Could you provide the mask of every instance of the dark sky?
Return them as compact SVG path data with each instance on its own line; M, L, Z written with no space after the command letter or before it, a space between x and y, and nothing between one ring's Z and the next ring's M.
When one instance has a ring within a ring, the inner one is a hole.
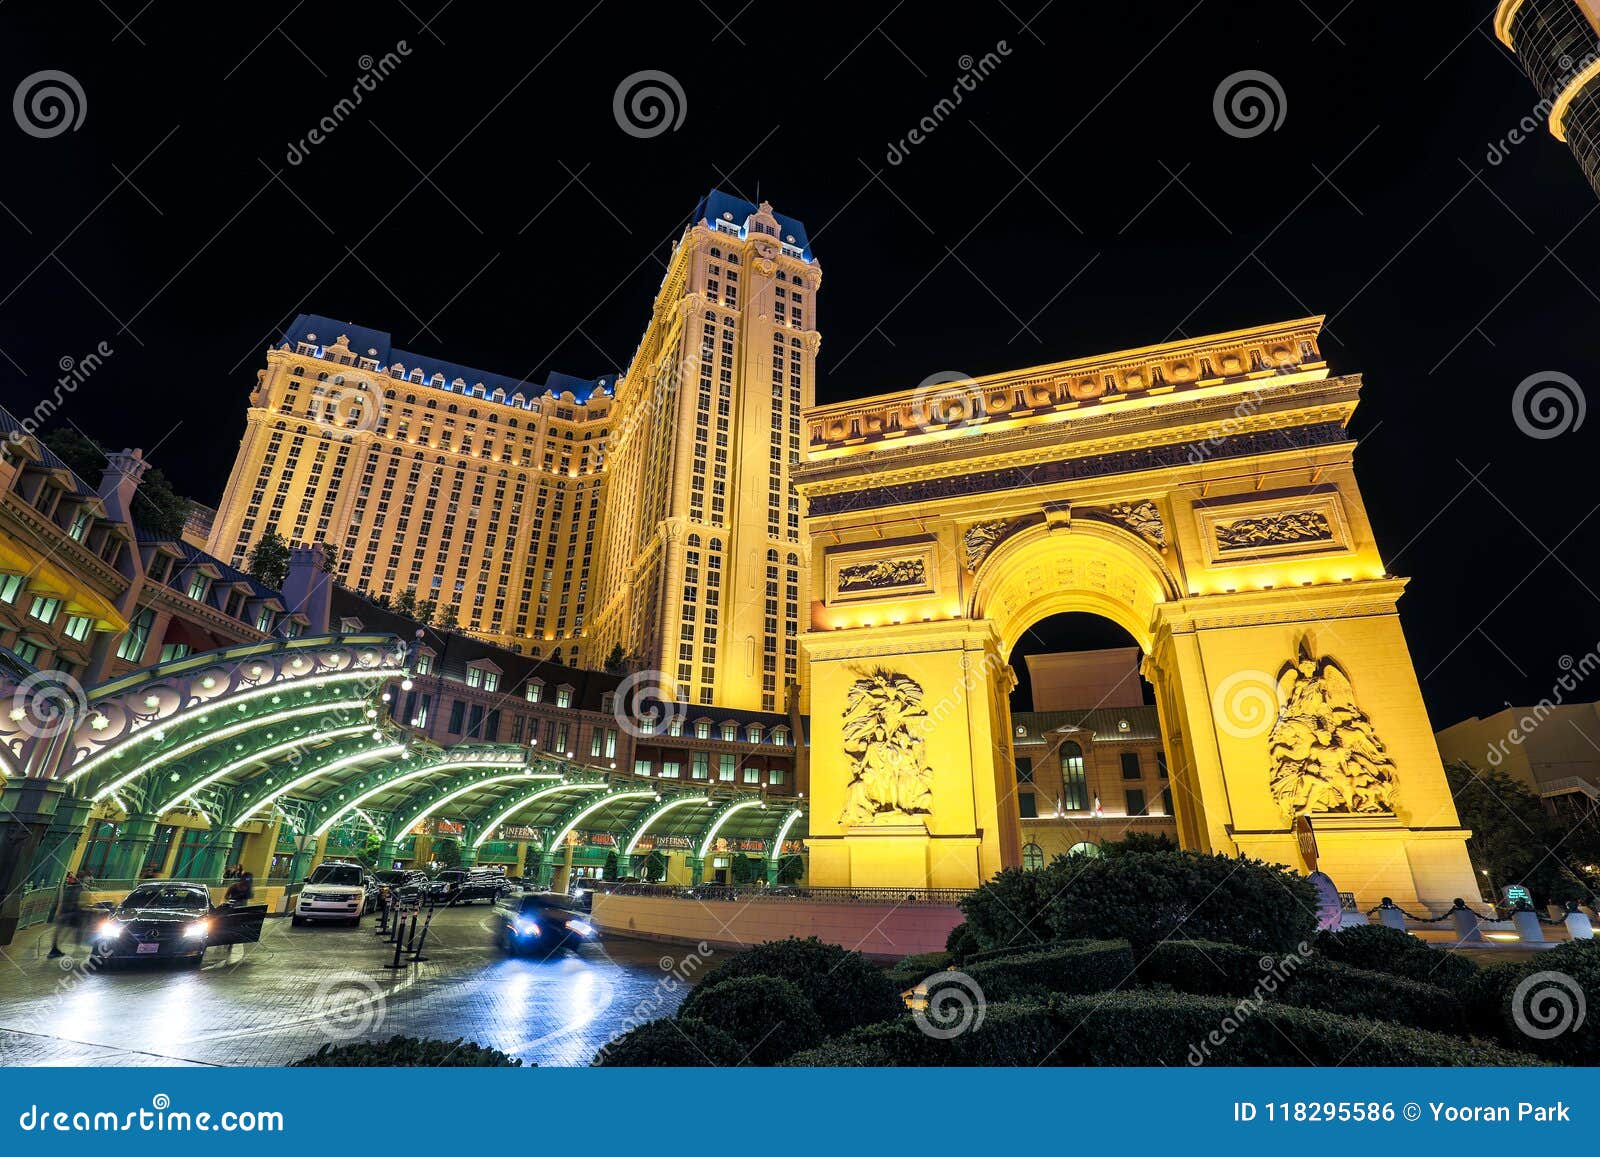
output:
M40 69L68 72L85 93L83 124L43 140L4 125L0 194L0 372L6 404L24 410L52 388L60 363L108 342L114 354L70 399L63 415L108 443L142 445L196 499L217 501L242 427L245 399L269 336L298 311L320 312L392 331L402 346L538 380L551 368L588 376L624 366L644 325L668 245L702 192L717 184L807 221L822 265L820 394L825 400L906 387L937 371L986 372L1314 313L1330 316L1322 347L1336 369L1365 374L1357 470L1391 570L1414 577L1402 612L1436 725L1550 693L1563 655L1582 656L1600 639L1594 526L1599 418L1548 441L1526 437L1512 420L1512 393L1530 375L1560 371L1586 387L1600 380L1600 206L1564 146L1541 132L1494 165L1485 155L1534 105L1532 88L1489 31L1491 4L1286 0L1114 4L989 2L839 7L728 0L550 5L397 2L197 7L164 0L71 5L13 0L0 8L0 56L6 92ZM647 140L624 133L612 112L618 84L643 69L670 73L685 94L682 124ZM1224 133L1212 105L1223 79L1245 70L1267 72L1283 93L1282 123L1251 138ZM403 60L301 164L285 157L377 59L405 42ZM1000 62L900 164L886 154L986 52Z

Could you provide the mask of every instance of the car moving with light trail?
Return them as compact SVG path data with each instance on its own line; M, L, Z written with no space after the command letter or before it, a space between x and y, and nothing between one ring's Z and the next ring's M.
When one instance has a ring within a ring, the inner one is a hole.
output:
M552 956L566 949L576 950L585 944L598 942L598 932L581 911L576 910L570 897L552 893L533 893L508 898L493 907L495 943L510 955Z
M95 954L103 962L146 959L183 959L195 968L201 964L206 947L259 942L267 905L212 905L208 888L196 883L155 881L138 886L119 904L111 908L90 927Z

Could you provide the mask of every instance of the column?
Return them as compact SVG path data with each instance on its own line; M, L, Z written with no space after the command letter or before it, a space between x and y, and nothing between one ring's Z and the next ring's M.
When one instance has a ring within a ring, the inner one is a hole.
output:
M379 870L387 870L391 868L395 860L399 858L398 853L399 846L398 841L390 840L385 840L378 849L377 858Z
M21 919L23 885L40 844L51 827L56 811L65 797L65 787L56 781L28 778L8 778L0 786L0 945L10 944Z
M220 879L223 873L229 865L228 860L238 829L231 827L212 828L208 833L205 843L197 859L195 871L199 879L208 881Z
M28 883L33 889L48 888L53 889L61 883L93 806L92 802L86 799L67 796L59 800L49 826L39 844L28 872Z
M691 884L697 886L703 882L703 871L705 863L704 858L695 856L687 856L686 860L691 872Z
M464 869L471 869L477 864L479 849L471 843L463 839L459 851L459 866Z
M148 813L130 813L120 827L120 836L108 859L106 871L108 879L137 880L153 843L159 817Z

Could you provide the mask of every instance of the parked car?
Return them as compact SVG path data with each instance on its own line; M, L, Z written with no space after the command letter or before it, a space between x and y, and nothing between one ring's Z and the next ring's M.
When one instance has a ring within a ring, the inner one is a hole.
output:
M341 920L353 926L359 926L368 904L368 894L364 876L368 874L360 865L332 862L318 865L301 889L292 918L292 925L299 926L311 921L326 920Z
M598 932L568 896L551 893L528 893L509 897L494 905L495 943L504 951L512 955L531 954L545 957L598 940Z
M502 895L510 892L511 888L504 874L499 872L446 869L436 875L424 897L434 903L448 906L480 900L493 903Z
M424 872L408 869L391 869L374 872L374 878L379 888L380 896L386 895L391 906L400 903L414 903L421 890L421 886L427 882L428 878Z
M96 954L104 961L181 958L198 968L207 947L259 941L267 908L265 904L212 906L209 890L199 883L155 881L141 884L90 926Z

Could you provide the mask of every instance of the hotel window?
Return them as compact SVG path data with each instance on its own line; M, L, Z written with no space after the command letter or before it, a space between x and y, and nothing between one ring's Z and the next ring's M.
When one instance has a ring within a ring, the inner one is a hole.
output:
M754 765L749 765L744 768L744 782L747 784L759 784L761 780L760 768Z
M1060 761L1063 785L1062 810L1067 811L1083 811L1087 806L1086 779L1082 747L1074 741L1066 741L1060 749Z
M573 688L569 686L562 686L557 689L556 698L556 706L566 708L572 705Z
M46 624L54 622L62 606L62 599L43 596L37 596L33 599L29 612L30 616Z
M426 675L430 673L432 662L432 656L424 651L418 657L416 667L418 675Z
M525 690L525 696L528 702L537 703L541 701L543 685L541 681L533 680L528 683Z
M638 776L649 777L652 773L652 762L648 759L636 759L634 763L634 774Z
M1020 818L1037 818L1037 807L1035 793L1031 792L1018 792L1018 801Z
M771 734L771 741L773 745L780 746L786 746L788 743L788 732L786 728L778 727L773 730Z
M111 850L117 843L117 829L115 823L103 821L95 825L78 866L78 873L87 872L95 877L105 876L107 863Z
M1032 758L1019 756L1015 759L1017 779L1018 784L1032 783L1034 781L1033 764Z
M457 699L452 701L450 714L447 729L449 733L458 735L462 734L466 705L464 701Z
M187 657L190 653L190 645L186 643L170 643L162 647L159 661L163 663Z
M661 772L661 778L668 779L676 779L680 778L680 763L677 761L663 761Z
M761 725L753 724L747 728L746 733L747 741L753 744L757 744L761 743L762 733Z
M1155 757L1158 776L1162 779L1168 779L1168 769L1164 750L1157 750Z
M703 752L693 752L691 759L691 778L695 780L707 780L709 776L709 753Z
M782 785L785 781L785 769L778 767L774 767L769 770L769 783L773 785Z
M198 572L191 577L187 593L189 598L201 602L205 601L210 582L208 577Z
M208 835L208 829L194 828L185 828L180 840L179 847L173 868L173 879L181 879L195 874L196 867Z
M1138 752L1121 752L1120 757L1122 779L1128 780L1137 780L1143 777Z
M87 637L93 620L87 616L70 616L66 621L63 632L67 637L75 641L82 641Z
M678 715L674 715L670 721L668 730L668 734L675 737L681 737L683 734L683 721L682 717Z
M41 651L40 646L26 639L19 639L12 647L13 653L25 663L34 665Z
M469 667L467 671L466 680L468 686L474 687L478 687L482 686L484 673L482 669L474 667Z
M1161 794L1161 802L1164 816L1173 817L1175 814L1173 807L1172 795L1170 786L1163 788Z
M23 575L11 574L0 574L0 601L10 604L15 602L17 597L23 588L25 581Z
M601 748L603 740L603 735L601 731L597 729L592 733L591 737L590 754L591 758L599 758L601 754Z
M737 758L732 754L720 754L719 759L719 782L735 782L736 776Z
M605 756L609 759L614 759L617 753L617 740L618 734L617 730L608 728L605 733Z
M1140 789L1127 789L1125 793L1126 811L1127 816L1137 816L1146 814L1146 806L1145 793Z
M1030 842L1024 846L1022 853L1022 865L1025 870L1036 870L1042 868L1044 863L1044 858L1042 850L1038 844Z
M147 608L132 621L117 650L117 658L130 662L141 662L154 620L154 610Z
M709 721L700 720L695 723L695 737L698 739L709 739L711 733Z
M737 728L735 724L731 723L724 723L721 727L720 731L721 739L727 742L734 742L737 738Z
M88 509L84 507L80 507L75 516L68 533L73 540L81 543L86 535L91 519L91 515Z

